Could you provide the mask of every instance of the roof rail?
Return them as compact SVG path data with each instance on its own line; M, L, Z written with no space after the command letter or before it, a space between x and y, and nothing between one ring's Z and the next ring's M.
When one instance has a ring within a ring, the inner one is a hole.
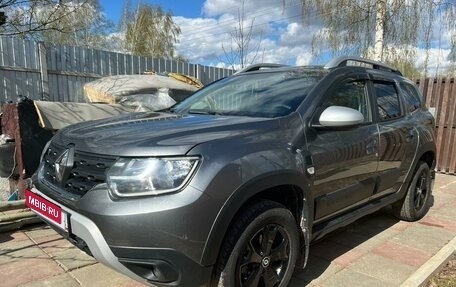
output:
M247 72L257 71L263 68L272 68L287 67L288 65L279 64L271 63L260 63L251 65L245 67L240 70L235 72L234 74L244 73Z
M349 61L362 63L372 65L372 69L384 70L392 72L402 76L402 73L396 68L392 66L379 62L359 57L358 57L342 56L344 57L340 57L333 59L324 66L325 69L330 69L338 67L348 66L347 64Z

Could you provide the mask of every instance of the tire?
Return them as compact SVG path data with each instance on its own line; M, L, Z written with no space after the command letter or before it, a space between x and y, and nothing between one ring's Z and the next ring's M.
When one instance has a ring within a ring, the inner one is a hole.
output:
M428 165L424 162L419 162L415 171L412 179L408 188L406 196L403 200L393 204L393 211L395 216L400 219L406 221L416 221L422 218L426 214L430 207L431 203L431 173Z
M237 216L229 230L220 252L215 272L215 279L212 285L217 287L270 286L284 287L289 285L299 254L300 238L296 221L291 212L276 202L263 200L248 207L245 212Z

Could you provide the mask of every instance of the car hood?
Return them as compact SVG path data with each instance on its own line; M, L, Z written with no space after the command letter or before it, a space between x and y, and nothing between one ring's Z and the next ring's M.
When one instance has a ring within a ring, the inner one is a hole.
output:
M52 141L63 146L73 144L77 150L100 154L126 156L155 156L184 155L194 146L201 143L231 137L244 136L271 130L278 127L277 121L273 119L208 115L183 115L154 112L152 113L142 113L130 114L101 120L85 122L69 126L59 131Z

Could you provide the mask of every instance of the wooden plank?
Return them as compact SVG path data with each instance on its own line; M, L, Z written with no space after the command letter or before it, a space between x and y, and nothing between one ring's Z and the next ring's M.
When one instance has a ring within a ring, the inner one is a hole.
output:
M448 167L449 173L456 174L456 117L456 85L453 78L450 82L450 94L451 100L449 109L451 112L448 126L449 132L447 140L444 147L448 147L448 156L449 154Z
M450 158L448 167L449 173L454 174L456 174L456 158L455 153L456 155L456 128L453 127L451 130L449 137L449 141L451 142L451 146L450 150L451 158Z
M14 221L12 222L8 222L0 224L0 233L7 232L20 229L25 226L30 225L41 223L43 223L42 219L41 219L37 216L33 217L32 217Z
M10 210L14 210L18 209L25 208L25 200L18 200L16 201L5 201L7 202L0 201L0 212L8 211Z
M450 87L448 82L443 78L439 78L438 81L440 84L441 93L441 98L439 102L439 120L438 124L439 128L438 127L437 141L436 145L439 156L440 154L440 159L437 163L437 170L446 171L446 164L447 156L444 152L444 148L443 144L446 134L447 129L446 128L446 124L449 111L448 109L449 95L449 89Z
M37 216L35 212L29 211L25 212L23 212L12 214L0 215L0 223L10 222L13 221L26 218L35 217Z
M444 110L442 106L442 79L438 78L439 79L435 79L435 84L434 82L435 87L433 97L434 101L434 105L436 109L435 114L435 118L437 126L437 142L436 144L437 148L436 163L437 170L440 170L441 151L438 147L438 139L442 137L443 130L444 126L440 121L442 117L443 111Z
M46 50L46 48L43 43L39 43L38 48L38 60L40 69L40 73L41 99L44 100L48 100L50 99L49 92L49 82L48 71L46 55L47 55Z
M434 79L426 79L425 87L426 97L426 101L425 103L426 107L430 108L433 101L434 97L433 93L434 83Z

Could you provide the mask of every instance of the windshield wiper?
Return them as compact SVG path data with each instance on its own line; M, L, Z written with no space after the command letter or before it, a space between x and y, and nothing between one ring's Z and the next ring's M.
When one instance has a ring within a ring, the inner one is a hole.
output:
M220 115L220 113L215 111L210 110L196 109L190 109L188 112L188 114L194 114L211 115Z

